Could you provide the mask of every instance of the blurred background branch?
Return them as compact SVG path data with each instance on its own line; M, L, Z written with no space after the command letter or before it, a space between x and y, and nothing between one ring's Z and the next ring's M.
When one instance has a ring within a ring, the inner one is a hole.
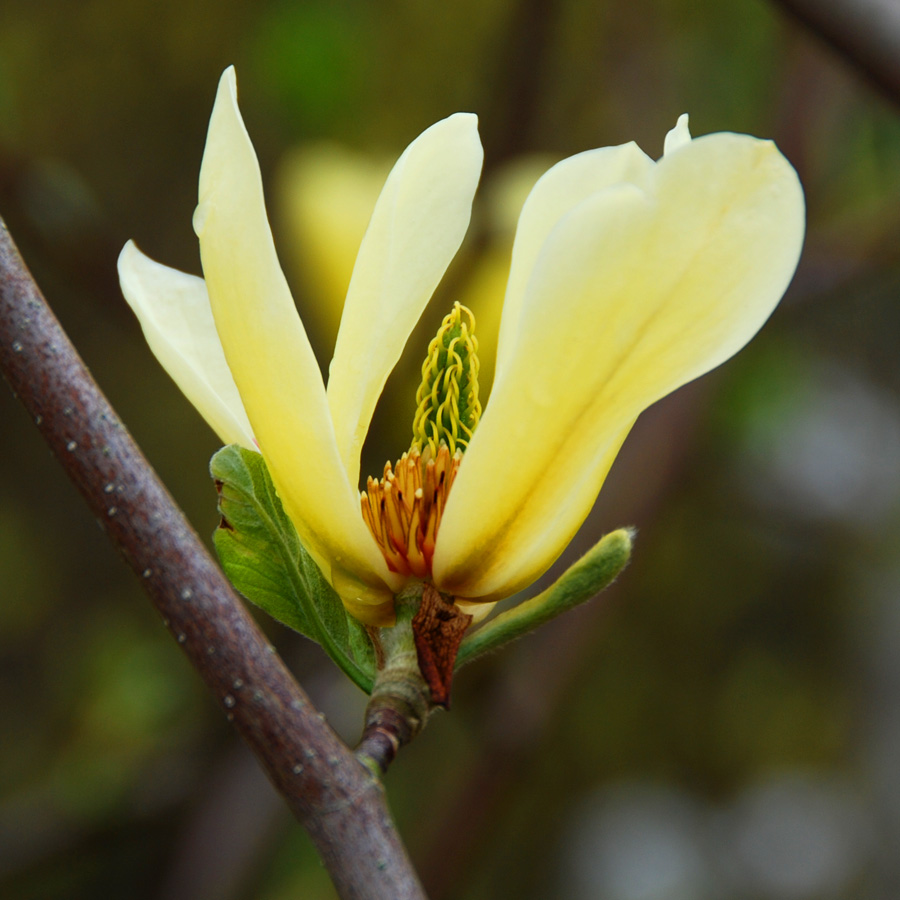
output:
M250 616L98 388L44 300L0 218L0 369L63 467L143 585L169 629L314 842L343 900L423 900L424 896L389 815L380 783L360 764L319 715Z
M896 104L900 104L900 4L894 0L773 0L776 4L788 11L807 28L828 43L878 87Z

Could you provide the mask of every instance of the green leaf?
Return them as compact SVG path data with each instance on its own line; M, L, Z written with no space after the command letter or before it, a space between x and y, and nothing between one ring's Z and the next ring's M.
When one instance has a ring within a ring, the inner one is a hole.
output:
M370 694L373 683L377 669L377 664L374 647L365 626L358 620L348 614L346 618L348 629L348 644L353 657L361 669L367 673L369 688L359 685Z
M632 529L623 528L607 535L575 563L547 590L501 614L467 636L460 646L456 663L457 668L522 636L564 612L591 599L608 586L625 566L630 558L633 536Z
M340 599L303 546L291 521L284 510L261 454L231 444L217 452L211 460L210 469L219 493L218 507L222 519L214 534L214 543L224 571L240 593L277 620L320 644L342 670L364 691L371 692L375 671L374 651L364 626L347 614Z

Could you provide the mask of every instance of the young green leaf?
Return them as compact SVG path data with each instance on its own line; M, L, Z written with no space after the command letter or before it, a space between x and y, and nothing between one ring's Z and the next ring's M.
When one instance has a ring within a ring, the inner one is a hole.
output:
M634 533L632 529L624 528L608 534L574 564L547 590L499 615L468 635L461 644L456 661L457 668L526 634L561 614L593 598L610 584L629 561Z
M210 469L219 493L218 506L222 519L214 534L214 543L224 571L240 593L274 618L320 644L343 671L364 691L371 692L375 670L374 652L364 626L347 614L339 598L301 542L279 499L261 454L230 444L216 453L211 460Z

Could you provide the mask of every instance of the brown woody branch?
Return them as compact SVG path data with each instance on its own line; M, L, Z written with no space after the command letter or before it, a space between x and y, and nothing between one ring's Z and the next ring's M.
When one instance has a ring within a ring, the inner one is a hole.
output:
M823 39L880 88L895 103L900 103L900 4L895 0L775 0L776 4L788 11L806 27Z
M253 621L99 389L47 305L0 218L0 368L67 473L139 578L165 623L313 841L343 900L424 900L424 894L390 818L381 785L327 726Z

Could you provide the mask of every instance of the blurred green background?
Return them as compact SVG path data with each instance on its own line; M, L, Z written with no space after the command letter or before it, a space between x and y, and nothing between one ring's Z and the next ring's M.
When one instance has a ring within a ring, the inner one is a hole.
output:
M203 536L216 525L215 494L205 467L218 442L154 361L117 288L115 256L129 237L154 258L199 273L191 216L207 121L221 69L236 64L244 116L260 157L281 256L311 324L324 315L291 218L285 161L309 142L332 140L382 165L430 123L458 109L479 112L487 163L474 231L422 335L503 240L492 233L491 184L523 154L560 155L634 139L654 157L679 113L689 110L694 134L731 129L774 138L801 174L810 210L807 246L793 287L760 336L736 360L649 410L635 428L586 527L564 559L571 561L605 530L629 523L640 529L634 562L604 599L458 675L452 713L439 715L396 762L386 781L392 806L432 898L556 898L627 900L894 898L900 895L900 252L900 123L893 108L828 51L763 0L464 0L433 2L162 0L5 0L0 8L0 210L49 300L106 393ZM0 895L11 900L113 897L208 900L331 898L335 895L309 844L239 742L7 390L0 394ZM363 698L314 647L267 620L264 626L334 726L350 741L358 734ZM399 376L380 412L362 470L375 471L405 448L413 402ZM415 338L408 366L416 366L425 344ZM326 325L317 350L329 357Z

